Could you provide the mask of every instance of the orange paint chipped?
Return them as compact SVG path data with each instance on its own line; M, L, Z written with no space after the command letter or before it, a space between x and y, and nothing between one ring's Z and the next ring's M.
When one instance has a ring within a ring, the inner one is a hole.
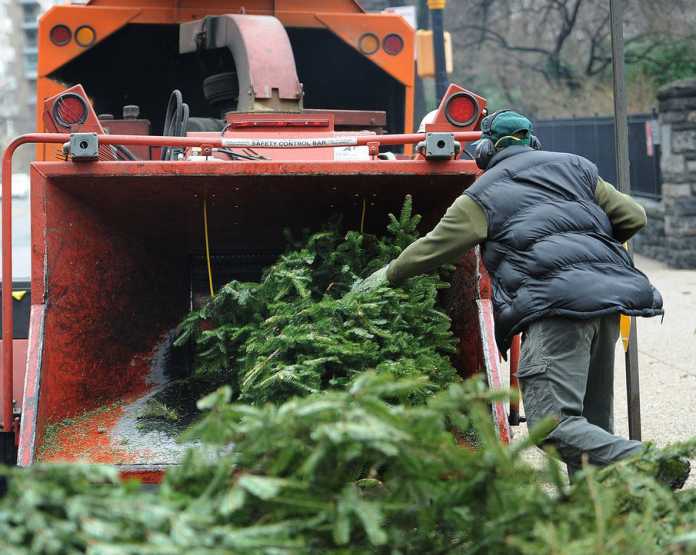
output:
M105 406L50 425L44 433L43 442L38 453L38 460L42 462L80 462L118 464L135 464L147 453L129 451L127 445L114 444L112 431L124 413L126 405L139 399L151 391L152 386L147 379L150 368L151 353L146 356L138 354L133 358L127 368L122 370L131 381L132 385L129 392L125 397Z
M56 425L55 437L44 438L48 442L42 446L40 457L41 462L72 462L85 461L103 463L130 463L130 456L126 451L114 448L111 444L109 432L123 413L121 404L94 411L73 419L69 419L69 423Z

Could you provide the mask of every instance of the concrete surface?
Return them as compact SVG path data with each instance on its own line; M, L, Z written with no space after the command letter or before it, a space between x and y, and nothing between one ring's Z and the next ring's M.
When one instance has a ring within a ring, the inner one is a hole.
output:
M651 441L660 446L696 436L696 270L673 270L663 264L647 258L636 256L636 266L647 274L653 284L662 293L665 310L664 320L657 318L637 320L643 441ZM619 345L617 349L615 381L615 423L616 433L628 436L625 377L625 366L623 349ZM686 487L696 487L696 461L692 461L692 475Z
M664 320L656 318L637 320L643 440L662 446L696 436L696 335L696 270L674 270L659 262L636 255L636 264L650 279L663 296L665 311ZM619 341L616 353L615 376L615 432L627 438L628 431L624 351ZM696 459L692 463L692 474L685 487L696 488ZM530 462L538 464L543 456L540 451L530 452ZM524 425L517 429L517 436L527 434Z

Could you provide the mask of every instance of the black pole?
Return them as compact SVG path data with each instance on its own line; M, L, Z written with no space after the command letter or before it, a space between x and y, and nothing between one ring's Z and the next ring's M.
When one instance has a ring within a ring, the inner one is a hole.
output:
M427 0L418 0L417 7L417 29L426 30L430 28L428 3Z
M430 11L433 36L433 41L436 73L435 78L437 102L441 101L447 89L448 81L446 70L446 65L444 39L444 12L446 0L428 0Z
M627 102L625 92L624 59L623 15L624 11L623 0L610 0L610 9L614 90L615 132L617 163L617 179L619 188L623 193L630 194L630 167L628 141ZM625 355L629 434L630 439L641 440L641 419L639 381L639 371L636 318L632 316L631 321L629 343ZM629 253L632 254L629 244Z

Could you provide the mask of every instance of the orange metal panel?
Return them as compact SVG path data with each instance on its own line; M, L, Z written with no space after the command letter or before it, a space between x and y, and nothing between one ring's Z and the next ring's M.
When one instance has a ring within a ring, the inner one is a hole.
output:
M413 86L415 69L414 62L415 32L402 16L394 14L363 14L357 15L343 14L317 13L316 17L338 36L348 44L359 51L358 42L361 36L368 32L376 34L381 42L387 34L394 33L400 35L404 42L404 49L397 55L389 55L381 48L373 54L367 57L386 72L408 87Z
M355 0L224 0L185 0L181 1L169 0L93 0L90 5L104 7L131 7L141 9L177 10L181 11L192 10L209 12L223 10L229 13L235 12L239 13L243 7L247 13L261 11L273 12L282 11L309 12L318 10L342 13L363 13L362 9Z
M64 46L56 46L50 41L49 34L51 29L58 24L63 24L70 28L74 36L76 29L82 25L89 25L95 30L96 39L92 46L98 43L137 17L140 11L136 9L126 9L65 6L57 6L45 13L39 21L38 40L39 55L38 64L38 74L40 78L46 76L72 59L78 56L88 48L79 46L74 39Z

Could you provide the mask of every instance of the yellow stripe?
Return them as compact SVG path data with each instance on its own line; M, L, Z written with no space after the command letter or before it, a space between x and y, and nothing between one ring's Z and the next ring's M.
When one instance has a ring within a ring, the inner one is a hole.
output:
M212 298L215 294L214 292L211 262L209 244L208 222L207 211L207 197L204 198L203 211L204 226L205 246L208 275L210 294Z
M631 317L626 315L622 314L620 318L620 334L624 350L627 353L628 349L630 339L631 321ZM628 252L628 244L627 242L623 246Z
M360 231L362 234L364 231L364 227L366 212L366 201L364 197L362 200L362 210L361 214Z

